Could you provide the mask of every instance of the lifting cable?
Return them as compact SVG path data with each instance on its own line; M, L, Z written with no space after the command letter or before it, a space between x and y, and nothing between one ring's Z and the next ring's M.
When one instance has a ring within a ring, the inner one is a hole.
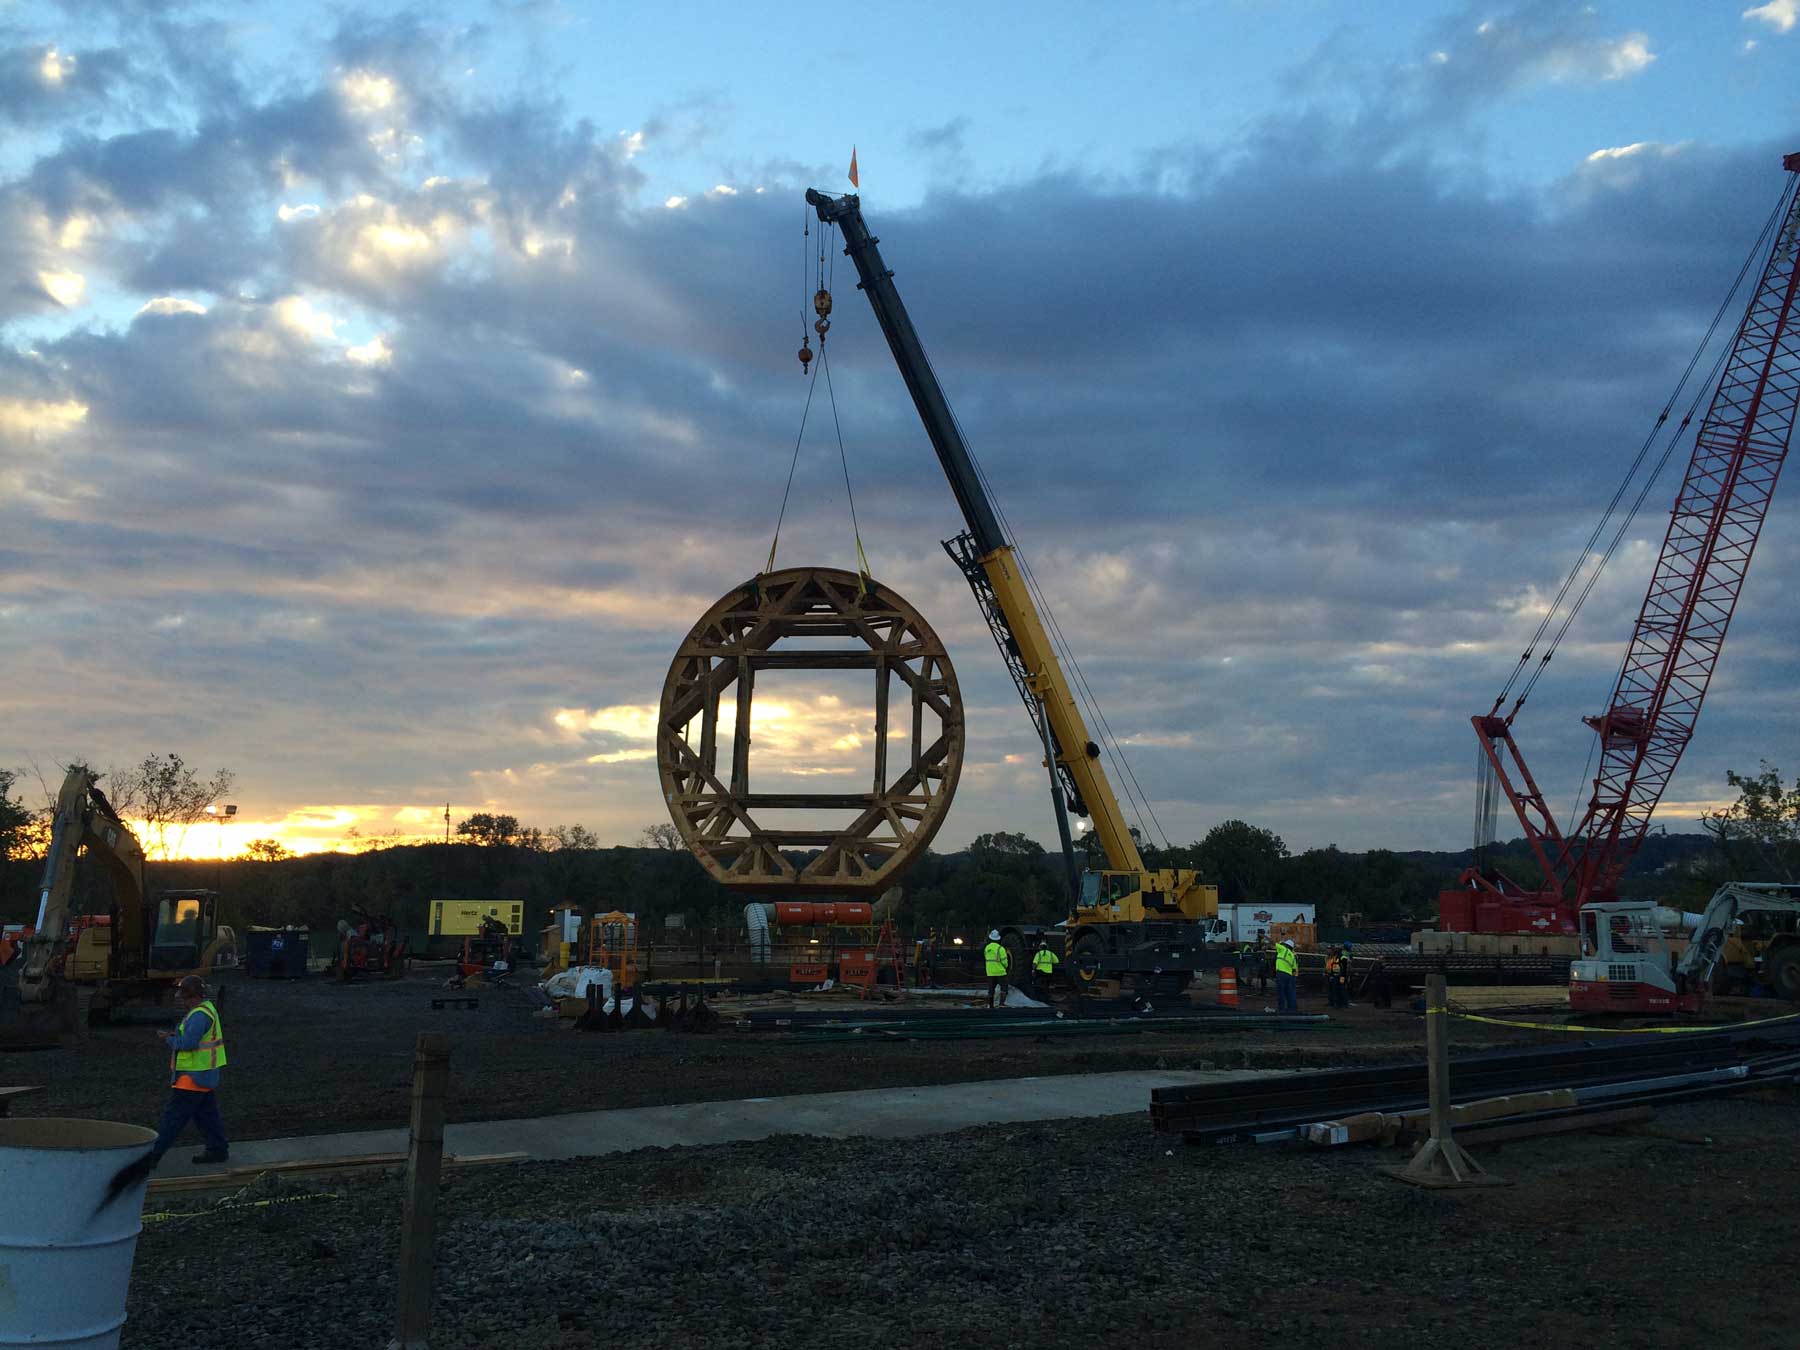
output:
M808 389L772 540L763 571L773 572L779 540L819 373L824 371L844 479L860 579L865 593L873 587L871 572L861 537L848 463L829 365L826 340L830 324L831 295L829 287L835 276L835 250L828 249L827 240L835 226L822 222L815 268L810 234L811 212L803 213L803 291L816 283L811 305L817 317L811 328L819 337L818 365L811 366L810 338L806 331L806 307L803 302L803 340L799 355L804 371L808 372Z
M1678 381L1573 565L1495 701L1495 714L1530 664L1538 646L1557 619L1558 612L1587 567L1588 559L1631 487L1706 349L1710 346L1727 311L1779 221L1785 217L1793 184L1787 183L1745 259L1738 274ZM1508 723L1518 713L1613 555L1704 398L1710 392L1729 353L1729 344L1696 394L1679 426L1675 429L1599 561L1586 580L1507 715Z
M1019 563L1022 576L1037 605L1052 643L1063 663L1074 673L1073 691L1087 710L1091 729L1104 748L1145 840L1154 845L1160 836L1163 849L1172 846L1112 730L1058 622L999 501L993 485L965 435L953 407L949 410L978 478L993 505L995 514ZM932 363L921 338L919 347L929 370ZM1079 754L1079 747L1061 747L1065 755ZM1152 836L1145 825L1146 813L1157 832Z

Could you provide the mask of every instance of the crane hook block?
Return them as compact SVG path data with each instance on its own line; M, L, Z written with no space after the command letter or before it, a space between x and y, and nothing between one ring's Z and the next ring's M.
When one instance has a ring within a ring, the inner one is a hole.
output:
M813 326L815 332L820 336L822 346L827 333L831 325L829 319L821 317L817 320Z
M832 312L832 297L828 289L820 288L813 298L813 305L816 313L822 320Z
M808 340L803 335L803 343L797 354L802 367L803 375L808 370L813 356Z

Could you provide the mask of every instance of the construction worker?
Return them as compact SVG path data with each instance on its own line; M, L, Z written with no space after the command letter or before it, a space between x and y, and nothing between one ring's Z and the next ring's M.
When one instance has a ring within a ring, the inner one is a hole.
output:
M1297 992L1298 960L1294 942L1291 938L1280 941L1274 949L1278 1012L1297 1011Z
M1269 949L1269 942L1266 930L1258 930L1255 949L1256 963L1256 974L1259 982L1258 995L1266 995L1272 962L1272 954Z
M984 950L984 967L987 980L989 1006L991 1010L1004 1004L1010 988L1010 952L1000 940L998 929L990 930Z
M937 929L931 928L926 937L918 940L915 961L915 984L920 987L929 987L932 983L932 971L938 944Z
M1344 1008L1348 1006L1348 961L1340 947L1333 946L1328 955L1325 966L1329 1007Z
M157 1129L157 1137L148 1160L152 1169L191 1121L197 1125L204 1142L204 1151L191 1157L198 1164L224 1163L230 1151L216 1097L221 1071L227 1061L221 1018L200 977L190 975L180 980L176 996L185 1013L177 1030L160 1034L170 1051L171 1095Z
M1060 962L1058 954L1050 948L1046 937L1040 937L1037 948L1032 957L1032 969L1039 992L1047 992L1049 987L1057 972Z

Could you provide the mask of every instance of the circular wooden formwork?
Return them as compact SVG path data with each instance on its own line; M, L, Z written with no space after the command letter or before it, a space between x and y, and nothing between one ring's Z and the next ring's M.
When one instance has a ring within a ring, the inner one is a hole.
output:
M677 830L714 879L731 888L753 892L857 894L878 892L894 883L924 849L943 822L958 779L964 750L964 714L954 670L942 642L911 604L889 588L835 568L795 568L760 575L716 602L685 637L667 674L660 706L656 754L665 799ZM870 671L874 677L873 759L868 791L847 793L751 792L751 719L757 671ZM766 822L770 813L854 813L843 828L777 828ZM895 684L906 735L889 742L890 688ZM730 765L727 778L720 778L721 705L728 696L734 707L723 735ZM816 851L809 862L787 856Z

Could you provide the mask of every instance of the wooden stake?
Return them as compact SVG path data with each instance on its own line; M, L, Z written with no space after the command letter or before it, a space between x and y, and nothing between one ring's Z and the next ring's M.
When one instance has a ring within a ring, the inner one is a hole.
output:
M1427 1047L1430 1135L1408 1165L1383 1168L1390 1175L1414 1185L1434 1189L1507 1184L1487 1172L1453 1140L1448 1055L1447 979L1442 973L1427 976Z
M398 1305L395 1336L388 1350L427 1350L434 1279L437 1196L442 1159L449 1052L448 1033L424 1031L417 1036L412 1094L410 1133L398 1275Z

